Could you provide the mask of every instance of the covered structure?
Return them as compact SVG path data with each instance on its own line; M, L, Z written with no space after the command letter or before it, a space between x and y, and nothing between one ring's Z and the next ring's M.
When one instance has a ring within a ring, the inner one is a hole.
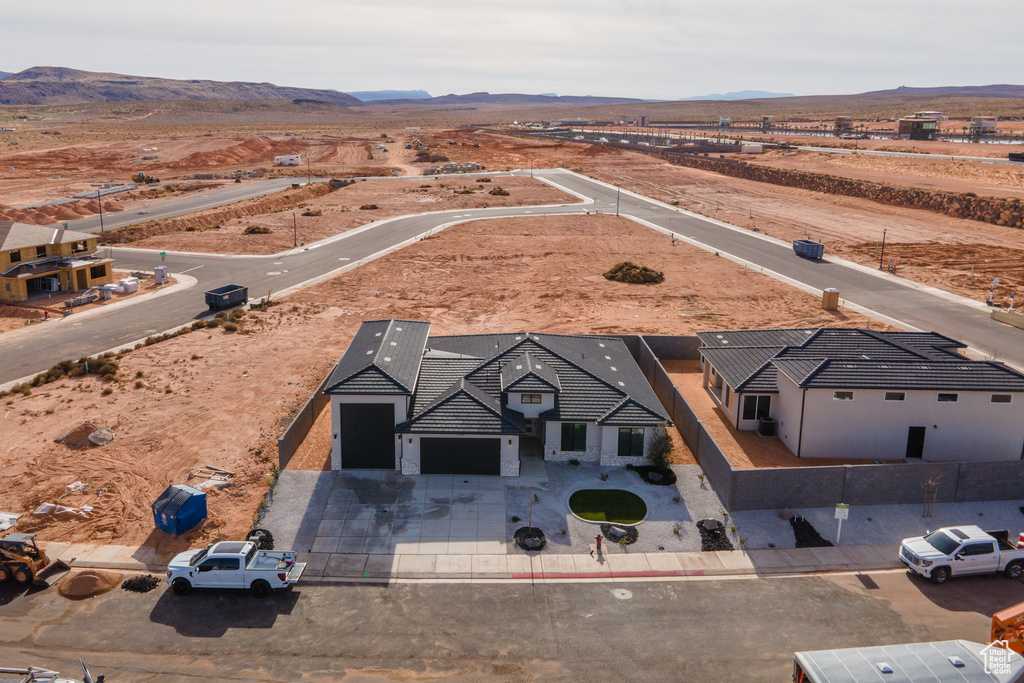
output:
M51 292L75 292L113 282L112 260L96 257L97 237L91 234L72 231L59 227L36 226L10 221L0 221L0 300L16 302L27 300L36 294Z

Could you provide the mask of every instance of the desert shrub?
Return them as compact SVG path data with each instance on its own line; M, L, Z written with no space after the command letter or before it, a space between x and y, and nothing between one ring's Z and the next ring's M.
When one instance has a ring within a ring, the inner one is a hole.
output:
M207 326L206 325L205 321L196 321L191 324L191 329L195 330L204 328Z
M466 188L461 190L456 190L455 189L454 194L459 195L465 195L472 194L477 190L475 190L471 188Z
M135 388L140 389L138 388L143 388L145 385L143 381L141 380L136 380L134 384Z
M215 314L214 319L217 320L222 321L226 319L228 314L226 311L219 311Z
M322 216L322 210L318 209L314 210L310 209L305 210L301 215L308 217Z
M239 308L230 311L229 318L233 321L237 321L246 315L246 310Z
M360 210L377 210L379 207L375 204L365 204L361 206L360 205Z
M483 183L489 183L493 181L489 178L481 178L476 182Z
M508 196L509 192L500 186L497 186L489 191L488 194L498 196Z
M611 269L602 275L609 280L635 284L657 284L664 281L664 273L649 268L637 265L627 261L617 264Z
M250 225L243 230L243 234L247 235L260 234L269 234L272 232L270 229L263 226Z
M111 387L106 387L102 390L101 394L104 395L108 395L112 393L113 391Z
M236 332L239 328L238 324L232 322L228 322L223 324L223 329L228 332Z
M218 327L221 323L222 322L216 319L212 319L207 321L206 322L206 327L209 328L213 328Z

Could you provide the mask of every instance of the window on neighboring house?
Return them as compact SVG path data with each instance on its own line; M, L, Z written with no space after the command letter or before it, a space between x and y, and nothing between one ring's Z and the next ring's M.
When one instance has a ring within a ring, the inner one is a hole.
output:
M886 401L893 401L900 402L905 401L905 392L885 392L884 399Z
M87 242L83 241L73 243L72 253L79 253L83 252L87 250Z
M37 258L45 258L47 255L47 248L44 244L43 246L37 246L36 250Z
M731 387L726 385L725 397L724 401L726 408L729 408L731 403Z
M542 398L541 394L521 394L521 403L526 404L539 404L542 402Z
M639 457L643 456L644 437L644 428L620 428L618 438L618 455L622 457Z
M958 393L938 393L937 398L937 402L943 402L954 403L958 402Z
M833 398L834 400L847 401L852 401L854 398L854 391L834 391Z
M1008 394L992 394L991 399L991 403L1011 404L1012 400L1012 395Z
M107 276L107 267L105 264L103 265L92 266L90 269L90 275L92 279L99 279Z
M561 451L586 451L586 424L572 423L562 423Z
M22 258L19 250L14 250L10 252L10 261L13 263L21 262Z
M770 416L771 402L771 396L757 396L750 395L744 396L742 418L744 420L754 420L762 418L767 418Z

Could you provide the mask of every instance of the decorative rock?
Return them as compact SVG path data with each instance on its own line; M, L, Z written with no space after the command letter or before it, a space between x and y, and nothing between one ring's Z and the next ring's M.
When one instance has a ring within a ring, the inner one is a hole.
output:
M88 440L93 444L99 446L105 445L114 439L114 433L106 428L100 427L88 435Z
M653 471L648 474L648 478L653 482L659 482L664 479L663 475L656 471Z
M791 520L795 516L791 509L785 507L779 514L780 519L787 521Z
M625 536L629 533L628 529L624 529L617 527L613 526L609 528L608 535L613 539L617 540Z
M710 518L702 520L702 528L708 531L714 531L719 529L721 525L717 519Z

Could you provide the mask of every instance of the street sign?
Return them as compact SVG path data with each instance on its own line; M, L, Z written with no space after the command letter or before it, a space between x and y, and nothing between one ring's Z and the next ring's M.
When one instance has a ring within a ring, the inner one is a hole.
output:
M839 520L843 520L848 519L849 513L850 505L841 503L836 505L835 514L835 519Z
M166 260L166 253L165 251L161 251L160 254L161 260L164 261Z

